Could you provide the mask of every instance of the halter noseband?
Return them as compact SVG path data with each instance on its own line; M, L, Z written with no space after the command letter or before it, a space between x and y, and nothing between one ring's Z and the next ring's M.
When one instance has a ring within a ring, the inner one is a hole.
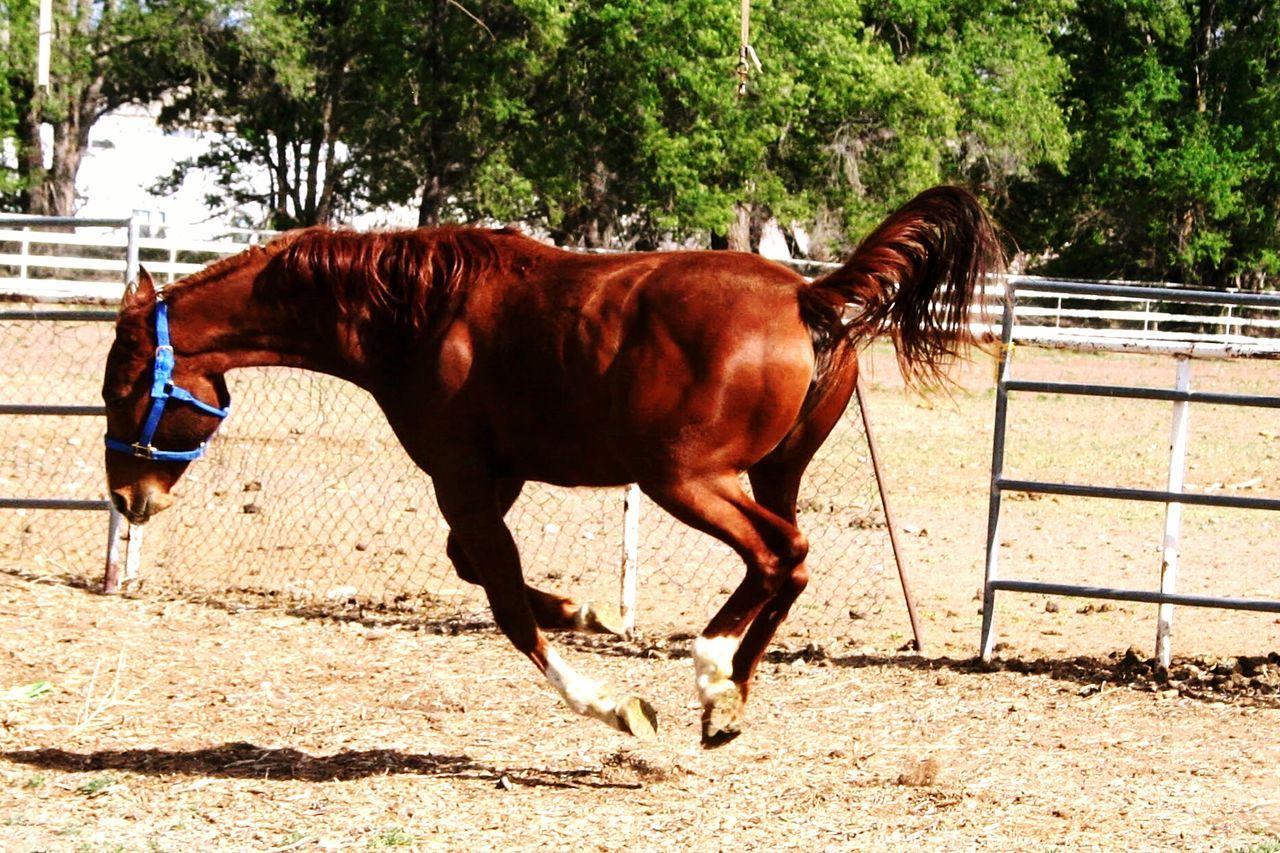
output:
M173 385L174 351L170 341L166 302L158 301L156 305L155 321L157 345L154 362L151 395L152 402L138 441L131 443L118 440L108 435L104 437L106 448L153 461L192 461L201 457L205 451L206 441L190 451L160 450L151 443L167 403L170 399L189 404L206 413L219 418L226 418L230 411L207 404L194 397L189 391Z

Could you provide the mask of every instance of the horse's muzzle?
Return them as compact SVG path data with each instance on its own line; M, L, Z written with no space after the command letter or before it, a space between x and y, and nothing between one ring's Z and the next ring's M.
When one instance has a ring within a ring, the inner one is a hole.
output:
M111 500L117 511L132 524L139 525L146 523L155 514L171 506L175 500L169 493L150 484L136 484L111 490Z

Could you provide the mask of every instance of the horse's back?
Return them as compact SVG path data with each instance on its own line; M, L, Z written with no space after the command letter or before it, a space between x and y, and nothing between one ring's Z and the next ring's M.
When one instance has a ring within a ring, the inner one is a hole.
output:
M471 380L486 399L485 412L503 455L519 476L565 483L605 483L694 474L699 470L745 469L780 442L797 417L813 373L814 353L808 331L800 317L796 294L804 281L786 268L747 254L706 252L587 256L548 250L538 254L473 306L471 337L477 369Z

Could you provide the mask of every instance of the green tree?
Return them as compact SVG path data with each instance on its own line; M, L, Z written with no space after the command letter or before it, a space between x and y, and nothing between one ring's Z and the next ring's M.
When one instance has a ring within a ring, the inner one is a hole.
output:
M906 2L861 5L840 0L756 0L752 8L753 42L765 65L740 99L732 73L738 50L736 15L721 3L691 0L657 6L632 0L574 5L564 47L541 90L539 131L556 140L548 157L541 146L525 146L540 155L526 164L553 229L562 237L592 244L615 238L651 243L658 237L724 232L769 215L815 227L820 241L842 247L885 214L886 209L933 182L958 179L989 183L996 191L1043 163L1064 161L1069 137L1056 98L1064 82L1065 65L1051 50L1050 35L1067 7L1059 0L1025 4Z
M542 76L542 69L560 48L564 15L561 3L550 0L386 0L373 22L378 38L370 45L367 108L348 139L356 169L365 179L364 198L371 205L401 204L416 198L420 225L456 220L509 220L531 216L534 196L527 178L514 166L516 135L534 121L528 103Z
M328 222L357 208L358 189L341 145L343 134L356 122L361 102L361 61L377 33L365 18L369 5L350 0L249 0L226 19L203 51L178 62L178 75L185 83L161 112L161 123L170 128L197 126L218 132L208 152L178 165L156 188L161 191L173 189L194 169L212 173L221 193L208 199L209 206L248 224L280 229Z
M54 2L50 86L36 86L37 4L34 0L14 0L0 5L0 31L6 44L0 67L0 138L8 138L13 156L3 158L0 182L4 206L38 214L73 215L76 207L75 180L94 123L106 113L125 103L150 101L174 83L164 75L170 67L165 58L185 52L192 41L199 41L219 16L211 3L201 0L113 0L109 2ZM52 142L47 146L41 136L41 124L50 125Z
M858 5L829 0L775 0L752 15L760 24L760 51L773 58L765 77L776 78L774 95L787 110L783 131L770 148L763 168L778 181L781 191L771 209L785 220L811 224L818 241L838 250L860 237L893 206L926 186L938 183L946 173L948 143L957 140L959 109L925 59L912 50L897 50Z
M1083 1L1058 40L1071 65L1071 83L1067 95L1076 143L1064 175L1042 175L1015 193L1035 215L1025 231L1028 244L1051 258L1044 269L1078 275L1176 280L1211 286L1234 284L1259 288L1279 275L1277 217L1280 212L1280 15L1272 3L1207 0L1127 0L1121 2Z
M532 202L528 182L509 164L512 129L528 118L523 100L542 57L553 54L559 4L544 0L463 3L449 0L257 0L226 27L203 86L191 87L163 116L171 127L203 123L223 134L206 155L180 165L163 185L171 189L195 169L212 172L221 191L210 206L265 211L264 224L282 228L333 221L367 210L416 202L422 225L457 219L512 219L528 216Z
M650 245L661 235L724 230L732 219L734 202L742 197L746 180L777 131L773 104L755 97L742 104L735 95L736 22L721 3L703 0L658 5L634 0L615 0L605 3L574 3L562 46L538 88L533 122L520 137L519 168L531 178L543 217L559 240L595 245L623 242Z

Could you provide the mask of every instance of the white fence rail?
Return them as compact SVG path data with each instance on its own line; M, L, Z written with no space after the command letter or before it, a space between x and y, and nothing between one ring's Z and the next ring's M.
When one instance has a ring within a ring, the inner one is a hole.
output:
M1178 286L1111 282L1084 282L1011 275L1007 284L1023 287L1016 307L1014 342L1053 347L1180 352L1192 348L1204 355L1216 347L1228 349L1230 355L1248 355L1272 350L1271 338L1280 342L1280 307L1245 308L1229 303L1201 313L1189 313L1178 299ZM211 262L272 238L272 232L231 231L225 240L196 240L143 233L150 227L162 232L164 226L149 226L138 218L110 220L61 219L49 226L49 220L19 215L0 215L0 295L44 301L113 301L119 298L121 283L131 277L129 263L132 232L133 254L157 281L170 282L199 270ZM981 328L998 337L1000 310L1007 288L1003 282L987 288L986 301L992 308L993 326ZM1097 284L1143 288L1142 295L1099 294ZM806 273L817 273L839 265L795 260L795 267Z
M54 219L5 214L0 215L0 295L47 301L113 301L119 298L122 283L131 277L130 257L137 259L157 281L170 282L200 270L210 262L235 253L270 238L271 232L235 232L228 239L204 240L142 234L145 224L134 218L92 220L71 218Z
M1280 303L1268 297L1228 291L1213 291L1209 302L1204 291L1167 284L1059 280L1030 276L1009 276L1006 284L988 289L989 305L1003 305L1008 288L1016 291L1012 343L1079 350L1140 352L1208 357L1273 356L1280 353ZM1000 334L1000 319L993 321L993 332Z

